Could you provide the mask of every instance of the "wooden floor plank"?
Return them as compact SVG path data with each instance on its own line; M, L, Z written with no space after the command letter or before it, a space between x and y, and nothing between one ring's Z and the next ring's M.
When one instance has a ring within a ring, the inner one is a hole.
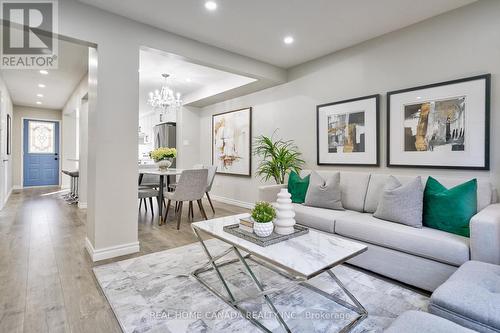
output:
M139 253L103 261L96 263L92 263L84 247L86 212L60 199L61 192L53 188L33 188L14 192L6 206L0 213L0 296L0 332L120 332L120 328L108 303L101 291L92 272L94 266L186 245L195 241L187 216L188 205L185 205L180 230L176 230L175 216L171 215L166 225L159 227L151 216L150 212L140 211L138 217L138 231L140 246ZM231 215L248 210L214 201L217 217ZM195 209L194 221L202 220L201 214ZM203 205L209 207L208 200ZM210 214L211 209L205 209Z

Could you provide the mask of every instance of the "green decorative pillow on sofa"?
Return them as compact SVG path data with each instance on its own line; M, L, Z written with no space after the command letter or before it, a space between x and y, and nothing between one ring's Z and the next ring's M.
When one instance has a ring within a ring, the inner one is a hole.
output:
M292 171L289 176L288 183L288 190L291 195L291 199L293 203L305 203L305 198L309 184L310 178L310 174L303 178L300 177L296 172Z
M470 237L469 220L477 213L477 180L475 179L469 181L449 189L445 187L434 178L429 177L427 181L424 196L423 219L424 226L441 230L463 236Z

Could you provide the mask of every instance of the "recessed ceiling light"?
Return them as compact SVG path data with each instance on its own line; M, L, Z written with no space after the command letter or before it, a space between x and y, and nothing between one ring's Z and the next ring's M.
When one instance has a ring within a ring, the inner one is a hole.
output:
M293 43L294 42L294 38L291 36L286 36L283 40L285 44L289 44L288 45Z
M191 78L186 78L186 80L185 78L186 82L191 82Z
M213 11L217 9L217 3L214 1L206 1L205 4L205 8L210 11Z
M46 75L50 73L46 70L40 70L39 73L43 75Z
M40 88L44 88L47 86L44 84L40 84L42 83L38 84L38 87Z
M43 98L44 96L45 95L38 93L40 94L35 95L38 97Z
M37 101L36 103L37 105L41 105L43 103L41 101Z

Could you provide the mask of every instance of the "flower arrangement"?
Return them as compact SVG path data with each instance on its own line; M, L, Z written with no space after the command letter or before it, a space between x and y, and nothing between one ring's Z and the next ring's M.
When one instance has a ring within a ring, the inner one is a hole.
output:
M270 222L276 217L276 213L275 209L270 203L262 201L256 203L254 208L251 213L251 215L254 221L258 223L266 223Z
M175 158L177 154L176 148L160 147L150 152L149 155L155 162L158 162L167 159L171 158Z

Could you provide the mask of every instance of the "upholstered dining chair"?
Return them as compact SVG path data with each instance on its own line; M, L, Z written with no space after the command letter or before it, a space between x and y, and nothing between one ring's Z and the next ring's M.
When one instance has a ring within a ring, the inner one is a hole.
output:
M207 187L206 188L205 193L206 195L212 210L215 215L215 210L209 194L209 193L211 190L215 177L217 169L217 166L213 165L207 167L208 171Z
M196 164L194 165L193 165L191 169L203 169L204 167L204 165L202 164ZM171 182L169 185L169 190L175 190L176 186L177 186L177 182Z
M205 192L206 195L213 213L214 214L215 214L215 210L211 199L209 193L211 190L213 184L217 169L217 166L216 166L210 165L212 166L203 166L208 170L207 181L207 186ZM192 202L189 203L188 215L190 218L194 218L194 215Z
M208 169L196 169L192 170L184 170L180 176L180 177L174 192L165 192L165 197L167 200L167 207L165 215L165 221L167 218L172 201L176 202L176 208L177 230L180 230L180 225L182 213L183 202L190 202L197 201L199 209L204 219L207 220L207 216L203 207L202 201L207 185Z
M149 199L150 207L152 216L154 216L153 202L153 198L157 198L158 201L159 191L152 188L139 188L138 193L138 197L140 201L139 208L140 211L143 203L144 201L144 206L147 213L147 203L146 199Z

